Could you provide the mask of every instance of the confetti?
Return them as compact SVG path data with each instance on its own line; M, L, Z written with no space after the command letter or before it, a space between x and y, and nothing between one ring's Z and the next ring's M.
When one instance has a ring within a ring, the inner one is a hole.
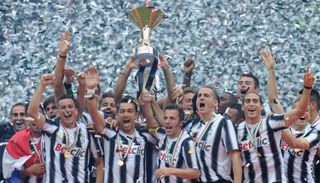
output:
M169 64L179 85L183 80L182 66L186 58L192 57L196 62L196 67L193 74L191 84L194 88L209 84L221 91L227 90L236 93L236 86L240 73L251 71L255 73L260 80L262 97L266 100L266 77L267 71L262 61L259 57L258 51L266 47L270 49L277 59L276 69L280 100L285 109L289 109L296 96L297 91L301 89L306 65L316 72L320 70L319 60L320 56L320 48L318 43L320 31L319 2L304 2L291 0L278 2L273 0L259 1L240 1L235 0L225 1L219 0L215 1L205 0L168 1L156 0L152 1L140 0L127 2L121 1L111 1L106 4L104 0L88 1L59 0L19 1L6 1L0 4L0 15L1 19L0 30L0 77L5 78L0 81L1 91L0 116L2 121L6 121L11 106L17 102L30 100L40 80L40 76L45 73L50 73L55 64L61 34L66 30L71 31L70 49L66 64L73 67L76 72L83 71L90 66L96 66L99 72L102 85L102 89L116 86L115 82L130 56L130 50L139 47L141 43L141 32L129 21L127 14L134 7L152 4L166 13L166 19L152 31L151 44L163 54L171 57ZM134 80L133 72L129 78L126 92L132 95L138 90ZM163 74L159 72L159 80L161 87L166 87ZM46 91L44 97L48 96L53 94L53 88L49 87ZM320 88L319 73L316 78L315 88ZM164 92L159 93L158 97L165 96Z

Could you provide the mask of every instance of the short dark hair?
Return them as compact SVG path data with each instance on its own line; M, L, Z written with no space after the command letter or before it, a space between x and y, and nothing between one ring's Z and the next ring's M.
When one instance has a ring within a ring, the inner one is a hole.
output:
M259 85L259 79L251 72L247 73L249 72L245 72L241 74L240 79L243 77L248 77L253 79L254 81L255 88L260 88Z
M134 104L136 112L139 112L138 103L134 97L129 95L125 95L119 102L117 105L117 111L119 110L121 102L122 103L130 103Z
M256 92L255 91L251 91L247 93L246 93L242 100L242 106L244 103L245 97L249 94L253 93L257 95L259 98L260 104L263 105L262 97Z
M317 105L317 109L319 112L320 104L320 95L318 91L317 90L317 89L312 88L311 91L310 98L310 102L311 102L315 101ZM300 95L303 94L303 90L302 88L299 92Z
M55 99L53 95L48 97L44 100L43 105L43 109L46 111L47 106L50 104L57 105Z
M57 105L59 106L59 101L66 99L69 99L73 100L74 103L76 108L79 109L79 104L78 103L73 97L66 94L62 95L57 101Z
M186 94L191 93L195 94L197 92L195 90L189 87L185 87L184 89L183 87L183 94Z
M238 103L234 104L233 103L230 107L230 109L236 109L238 111L237 115L236 122L242 122L239 120L244 119L245 119L244 111L242 109L242 105Z
M164 111L169 110L176 110L178 112L179 116L179 121L184 121L185 115L183 110L177 105L173 103L171 103L167 104L164 108Z
M13 108L18 107L16 106L21 106L25 107L25 113L27 113L27 111L26 104L21 102L17 102L19 103L16 103L11 107L10 112L10 116L12 116L12 112Z
M111 90L103 93L101 98L100 101L100 106L101 104L103 100L103 99L108 98L113 98L116 102L116 98L113 92Z
M229 92L225 91L222 93L225 93L229 95L230 99L230 104L229 102L230 105L238 103L238 100L237 96L236 96L233 94Z
M207 88L212 90L213 94L213 95L218 102L218 107L220 104L220 99L218 94L216 90L212 87L208 85L201 87L200 88L197 93L198 95L199 90L203 88Z

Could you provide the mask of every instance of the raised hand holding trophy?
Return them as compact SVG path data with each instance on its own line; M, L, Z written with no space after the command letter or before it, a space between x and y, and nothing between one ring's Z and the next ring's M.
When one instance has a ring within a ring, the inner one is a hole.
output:
M150 93L154 86L154 80L158 66L159 58L159 52L155 48L151 47L150 40L151 32L154 28L154 27L158 25L164 17L164 13L159 9L152 7L139 7L132 10L129 14L129 18L142 32L142 44L137 50L135 56L135 63L140 67L137 73L136 78L138 82L139 90L138 97L144 88Z

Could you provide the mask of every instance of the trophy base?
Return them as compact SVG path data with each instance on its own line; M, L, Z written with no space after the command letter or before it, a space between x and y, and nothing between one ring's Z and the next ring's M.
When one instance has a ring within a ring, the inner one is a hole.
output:
M151 66L154 60L154 59L158 57L158 51L152 47L148 46L143 46L139 47L135 56L135 63L140 66Z

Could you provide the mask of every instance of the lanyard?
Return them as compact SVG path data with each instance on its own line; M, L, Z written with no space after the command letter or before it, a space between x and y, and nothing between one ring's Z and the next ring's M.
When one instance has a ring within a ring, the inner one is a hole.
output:
M78 125L77 124L76 133L74 135L74 141L70 146L70 140L68 131L63 127L64 133L66 135L67 141L66 145L67 151L68 152L74 147L76 142L78 138L78 136L80 133L79 134L80 129Z
M255 147L253 148L257 148L256 145L256 139L258 131L262 123L263 119L262 117L259 122L256 126L257 127L253 130L253 134L250 129L246 124L246 128L249 133L249 137L251 142L253 143L251 144Z
M198 142L203 136L208 129L209 125L213 123L214 121L215 123L215 121L217 117L217 116L213 114L213 115L210 121L208 122L207 123L204 129L199 133L198 134L194 142L197 143L198 143Z
M36 144L40 143L40 149L39 151L35 144L37 143L34 141L32 136L30 136L30 143L32 147L32 149L33 149L40 160L42 163L44 160L42 154L42 141L40 136L40 138L38 143Z
M130 151L133 144L134 140L136 137L136 130L135 130L131 138L132 138L131 142L129 144L128 148L123 156L122 151L122 144L120 142L120 137L118 132L117 137L117 147L119 151L118 155L120 160L121 161L123 162L126 158L129 153L129 151Z
M177 145L180 141L182 135L184 131L182 129L179 134L176 142L173 149L173 154L168 153L170 152L170 148L168 151L167 144L168 146L167 139L166 140L166 147L165 145L166 152L168 156L169 166L172 167L173 167L174 163L174 158L176 153Z

